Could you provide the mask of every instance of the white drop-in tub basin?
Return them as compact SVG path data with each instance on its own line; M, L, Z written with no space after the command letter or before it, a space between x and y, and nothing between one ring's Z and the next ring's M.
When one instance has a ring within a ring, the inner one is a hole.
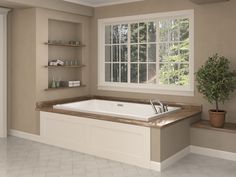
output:
M164 113L155 114L155 113L151 105L151 104L132 103L128 102L114 101L91 99L92 100L88 100L70 103L54 105L53 108L55 109L59 109L79 112L97 114L102 115L113 116L126 119L130 119L144 121L149 121L157 118L161 116L162 115L170 113L178 110L182 108L178 107L168 107L168 111ZM157 109L160 106L156 106Z

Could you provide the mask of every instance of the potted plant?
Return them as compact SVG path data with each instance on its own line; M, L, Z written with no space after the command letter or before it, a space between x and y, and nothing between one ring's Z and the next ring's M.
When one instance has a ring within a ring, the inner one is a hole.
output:
M220 128L224 126L225 120L226 111L224 110L220 110L219 107L219 103L224 103L225 100L229 99L229 96L231 92L233 92L236 87L236 71L229 68L230 62L226 57L216 54L211 57L209 57L205 64L200 68L196 74L196 79L198 83L197 87L198 91L204 95L204 99L205 97L211 104L215 103L215 109L213 109L209 110L209 116L211 125L214 127Z

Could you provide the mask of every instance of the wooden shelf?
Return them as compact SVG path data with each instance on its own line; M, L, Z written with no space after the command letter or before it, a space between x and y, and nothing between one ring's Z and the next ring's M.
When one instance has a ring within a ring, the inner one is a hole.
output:
M234 123L225 123L224 127L222 128L216 128L211 126L209 121L205 120L201 120L197 122L193 124L192 123L192 127L197 128L201 128L211 130L226 132L231 133L236 133L236 124Z
M82 86L72 87L66 87L52 88L48 88L44 90L46 91L52 91L59 90L72 89L77 88L86 87L86 85L80 85Z
M45 42L44 44L47 45L51 46L55 46L68 47L85 47L85 45L80 44L82 45L78 45L64 44L50 43Z
M76 65L68 66L64 65L66 66L43 66L46 68L81 68L87 66L85 65Z

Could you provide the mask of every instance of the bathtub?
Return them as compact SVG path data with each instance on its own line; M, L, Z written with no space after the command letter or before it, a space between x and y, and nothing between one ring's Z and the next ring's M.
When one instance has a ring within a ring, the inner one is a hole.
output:
M55 109L59 109L79 112L97 114L102 115L113 116L121 118L136 120L145 121L149 121L157 118L164 114L167 114L178 110L182 108L178 107L168 107L168 111L164 113L155 114L155 113L151 105L149 104L134 103L115 101L109 101L105 100L91 99L92 100L88 100L70 103L54 105L53 108Z

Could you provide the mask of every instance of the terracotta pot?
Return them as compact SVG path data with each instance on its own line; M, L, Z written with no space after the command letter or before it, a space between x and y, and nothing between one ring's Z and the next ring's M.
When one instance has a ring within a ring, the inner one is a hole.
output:
M215 110L209 110L209 112L210 122L212 127L221 128L224 126L225 120L226 111L222 110L219 110L218 112Z

